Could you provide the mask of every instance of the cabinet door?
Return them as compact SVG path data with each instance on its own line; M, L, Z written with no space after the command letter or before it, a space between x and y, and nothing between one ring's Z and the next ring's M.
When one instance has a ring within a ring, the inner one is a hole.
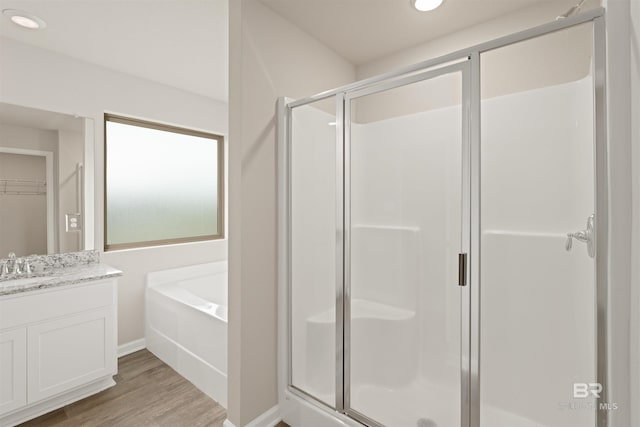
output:
M28 327L28 403L35 402L77 386L84 385L96 379L116 373L115 334L113 320L113 308L111 307L79 314Z
M26 405L27 399L27 391L26 384L27 380L26 329L22 328L16 330L0 333L0 415L11 411Z

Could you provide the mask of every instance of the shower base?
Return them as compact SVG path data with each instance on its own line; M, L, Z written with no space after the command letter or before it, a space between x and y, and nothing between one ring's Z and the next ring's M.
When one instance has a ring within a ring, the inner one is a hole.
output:
M390 388L373 385L359 385L352 387L352 396L351 403L352 409L384 424L391 427L445 427L460 426L460 398L459 391L448 388L438 384L422 380L418 380L403 387L395 388ZM487 404L482 404L481 425L491 427L548 427L544 424ZM332 395L309 392L330 406L334 404Z
M392 389L371 385L363 385L352 388L352 408L361 413L388 426L401 427L448 427L460 425L460 398L459 391L444 387L438 384L420 380L412 383L404 387ZM483 403L481 419L483 426L498 427L547 427L537 422Z

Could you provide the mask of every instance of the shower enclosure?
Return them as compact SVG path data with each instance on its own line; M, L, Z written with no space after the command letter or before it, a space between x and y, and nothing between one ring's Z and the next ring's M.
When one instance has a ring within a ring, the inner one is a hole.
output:
M604 93L603 11L599 9L304 99L280 101L280 203L281 403L285 420L296 425L341 425L447 427L603 426L607 416L605 337L607 232L606 153Z

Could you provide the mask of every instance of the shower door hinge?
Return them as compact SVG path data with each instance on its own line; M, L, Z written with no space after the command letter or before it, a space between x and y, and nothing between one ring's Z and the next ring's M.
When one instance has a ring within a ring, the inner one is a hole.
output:
M467 286L467 253L459 253L458 258L458 286Z

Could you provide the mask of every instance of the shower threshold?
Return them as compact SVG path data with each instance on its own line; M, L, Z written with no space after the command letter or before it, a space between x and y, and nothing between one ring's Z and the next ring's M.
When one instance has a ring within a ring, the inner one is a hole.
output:
M372 418L379 421L384 425L396 427L448 427L461 425L460 414L460 400L459 391L436 383L422 380L417 380L403 387L390 388L373 385L361 385L352 389L352 407L359 412L368 414ZM494 406L482 404L481 425L496 427L548 427L541 423L504 410Z

